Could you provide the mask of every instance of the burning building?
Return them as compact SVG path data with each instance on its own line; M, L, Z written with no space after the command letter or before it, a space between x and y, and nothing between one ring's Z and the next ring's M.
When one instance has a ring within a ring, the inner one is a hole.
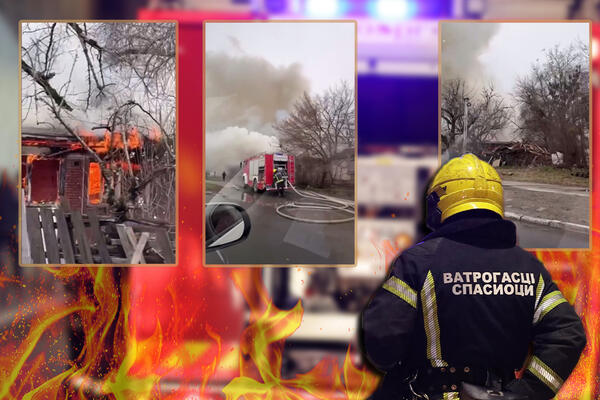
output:
M174 263L173 242L175 231L173 204L175 198L174 157L169 157L169 146L157 131L143 137L135 127L125 133L105 131L99 134L80 130L75 134L61 129L22 127L21 186L27 234L22 248L33 264L48 263L125 263Z
M142 147L142 136L134 129L126 135L125 141L121 133L107 131L100 135L85 131L79 132L80 140L63 129L49 128L23 127L21 136L22 144L21 164L22 172L22 187L24 191L26 205L58 205L84 213L89 209L94 209L102 215L108 212L107 202L110 198L104 190L108 190L102 168L118 169L135 174L140 170L136 152ZM111 183L112 197L121 198L123 188L118 178L122 174L114 174L116 178ZM126 141L129 153L121 151L115 157L114 150L122 150Z

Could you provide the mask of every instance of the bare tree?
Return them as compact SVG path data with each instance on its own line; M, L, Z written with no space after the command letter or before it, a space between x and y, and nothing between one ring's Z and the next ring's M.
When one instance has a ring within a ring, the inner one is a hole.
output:
M465 82L460 79L454 79L444 82L442 87L441 100L441 120L442 131L441 138L442 151L447 150L457 142L457 138L463 134L464 120L464 97L472 97L472 90L465 90Z
M468 133L468 151L478 154L482 152L484 143L494 140L508 125L512 112L512 108L506 104L503 97L495 91L494 87L491 83L477 92L469 87L463 79L453 79L443 83L441 98L442 104L441 108L442 128L442 151L450 150L452 156L459 155L458 145L462 138L464 126L464 104L467 97L469 104L467 127Z
M32 111L37 123L60 124L89 152L100 165L106 188L104 192L107 202L117 207L135 209L137 215L174 222L175 170L175 134L176 130L175 89L175 23L23 23L22 53L23 87L23 119L31 118ZM82 126L119 134L125 144L102 155L95 152L80 133ZM131 152L127 142L133 133L140 135L146 144ZM128 168L115 169L113 161L125 158ZM131 159L141 168L134 175ZM116 194L114 189L117 182L122 190ZM68 77L64 72L66 64L70 70Z
M274 125L275 129L280 132L280 144L284 150L316 159L322 164L323 170L320 183L324 185L326 181L333 182L333 174L334 160L343 149L353 148L355 144L355 111L354 92L347 82L342 82L332 87L320 95L311 96L305 92L303 96L295 103L288 117Z
M544 146L551 152L562 152L564 166L578 166L585 167L589 164L588 157L589 135L589 78L588 47L579 43L565 48L556 46L547 51L545 60L534 65L528 75L518 80L515 97L519 105L518 124L519 131L524 141Z

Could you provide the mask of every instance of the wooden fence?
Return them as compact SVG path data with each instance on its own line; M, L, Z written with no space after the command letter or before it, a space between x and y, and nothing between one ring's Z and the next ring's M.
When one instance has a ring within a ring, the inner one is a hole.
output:
M174 242L175 238L166 229L137 223L118 224L112 221L99 219L94 210L89 210L84 216L78 211L68 212L60 208L28 206L25 213L30 256L34 264L175 264Z

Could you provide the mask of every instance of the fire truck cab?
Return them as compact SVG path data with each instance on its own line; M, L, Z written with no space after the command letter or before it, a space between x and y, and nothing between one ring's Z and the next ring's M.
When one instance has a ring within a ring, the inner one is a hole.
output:
M264 153L249 158L242 161L243 181L244 188L251 188L256 192L272 191L276 190L273 179L273 169L282 168L285 179L285 189L291 188L289 184L295 185L295 159L293 155L278 153Z

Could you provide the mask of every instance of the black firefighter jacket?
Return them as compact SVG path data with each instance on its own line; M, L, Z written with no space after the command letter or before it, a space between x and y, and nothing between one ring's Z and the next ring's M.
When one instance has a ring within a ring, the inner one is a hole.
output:
M515 371L527 364L523 378L509 382L509 390L528 395L532 399L551 399L576 365L586 342L585 334L580 318L558 289L547 270L533 255L517 246L514 224L491 213L466 212L449 219L436 231L414 246L406 250L393 262L389 276L363 312L362 321L364 347L371 362L382 371L392 371L399 366L438 371L463 367L500 370L512 379ZM381 388L396 384L388 380L398 380L393 373L388 373Z

